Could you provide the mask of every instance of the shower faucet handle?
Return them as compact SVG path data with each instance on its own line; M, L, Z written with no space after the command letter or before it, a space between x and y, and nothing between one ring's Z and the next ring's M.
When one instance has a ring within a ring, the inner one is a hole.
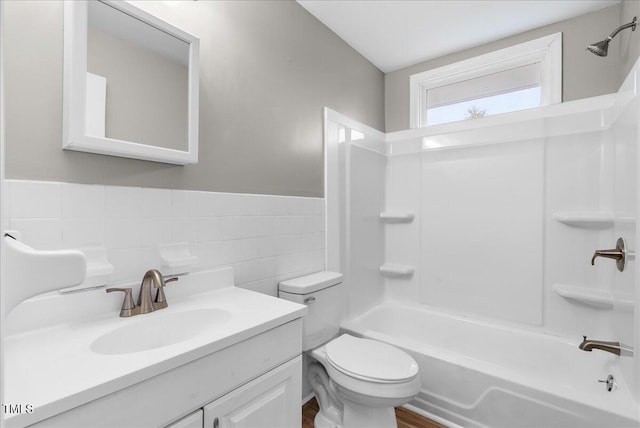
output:
M591 260L591 265L595 265L595 258L600 257L608 258L616 260L617 269L622 272L624 270L626 259L626 254L625 243L623 238L618 238L615 249L600 250L596 250Z

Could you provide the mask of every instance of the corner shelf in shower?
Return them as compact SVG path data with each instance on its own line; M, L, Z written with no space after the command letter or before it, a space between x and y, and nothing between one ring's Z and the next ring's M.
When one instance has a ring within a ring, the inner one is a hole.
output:
M416 215L412 212L392 212L388 211L386 212L382 212L378 215L381 221L387 223L409 223L413 221Z
M565 211L561 212L556 212L553 216L555 220L569 226L593 229L602 229L612 227L614 223L614 214L609 212L577 211Z
M379 269L382 274L389 276L409 276L413 274L415 270L413 266L408 265L394 264L387 263L382 265Z
M623 310L631 310L634 306L633 300L631 296L624 298L615 298L610 291L602 289L596 289L580 286L564 284L553 284L554 291L565 299L579 302L586 305L602 309L612 309L616 307Z

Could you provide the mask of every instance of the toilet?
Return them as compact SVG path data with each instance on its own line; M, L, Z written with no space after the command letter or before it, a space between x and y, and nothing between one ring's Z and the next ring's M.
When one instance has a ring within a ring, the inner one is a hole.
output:
M344 301L342 274L324 271L301 277L279 282L279 298L307 305L309 311L303 320L303 351L313 362L309 365L307 376L320 407L314 421L315 428L397 428L394 407L411 401L421 389L417 362L405 352L386 343L339 333L339 326L343 311Z

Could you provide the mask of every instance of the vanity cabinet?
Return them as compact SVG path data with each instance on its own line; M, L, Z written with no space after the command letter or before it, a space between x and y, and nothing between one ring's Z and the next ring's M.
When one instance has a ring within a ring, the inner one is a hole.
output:
M302 368L301 357L297 357L250 382L230 392L193 413L167 426L166 428L277 428L293 428L300 427L301 421L301 409L299 395Z
M160 427L181 428L202 427L212 428L217 417L219 428L235 427L286 428L300 427L301 421L301 357L302 341L301 318L286 323L175 368L167 371L159 365L157 375L113 393L106 395L30 426L35 427L88 427L97 428ZM204 426L193 413L204 407Z
M300 391L302 366L300 356L216 400L204 407L204 428L291 428L300 427L301 421L301 414Z

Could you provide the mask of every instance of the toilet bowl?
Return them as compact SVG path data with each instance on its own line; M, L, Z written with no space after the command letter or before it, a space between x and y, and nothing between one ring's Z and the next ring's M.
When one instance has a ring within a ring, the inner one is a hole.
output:
M384 428L396 426L394 407L410 402L420 390L420 380L418 376L418 365L408 354L388 344L368 339L358 338L344 334L313 350L308 353L324 367L333 386L324 385L325 388L334 388L343 405L343 417L342 426L346 428L355 427ZM316 424L316 428L324 427L322 423Z
M346 334L339 334L339 325L342 313L342 274L330 272L319 272L308 276L280 282L279 297L308 305L308 312L303 321L303 350L313 360L308 369L308 378L321 409L314 420L315 428L397 428L394 407L407 403L414 398L420 389L418 366L414 359L403 351L388 344L369 339L359 338Z

